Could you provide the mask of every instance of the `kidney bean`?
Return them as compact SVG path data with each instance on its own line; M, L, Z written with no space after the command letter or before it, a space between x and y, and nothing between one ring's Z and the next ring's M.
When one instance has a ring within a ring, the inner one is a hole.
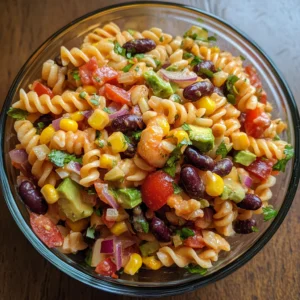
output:
M184 165L181 170L180 175L180 180L187 194L192 198L198 199L203 197L203 194L205 189L204 184L198 173L196 168L190 165Z
M38 191L33 183L29 181L23 181L19 187L19 193L22 199L32 212L39 214L45 214L47 211L48 207L47 203L40 192L41 191Z
M54 60L55 60L55 63L60 66L63 66L61 58L61 55L57 55Z
M50 114L46 114L41 116L34 122L33 126L34 124L34 127L38 127L38 123L44 123L44 127L45 127L49 126L52 122L53 118Z
M208 77L203 70L203 69L208 70L214 73L216 72L216 69L212 61L208 60L203 60L203 61L194 66L193 71L199 75L203 78L207 78Z
M215 93L223 97L224 97L224 94L223 89L219 88L221 87L216 87L216 85L213 90L213 93Z
M240 220L236 221L234 225L234 229L237 233L244 234L248 234L253 232L253 226L256 226L256 221L253 219L248 219L246 220Z
M145 127L145 125L143 121L141 116L127 114L118 117L113 120L111 124L111 127L113 131L120 131L124 133L129 132L131 132L144 129Z
M244 125L246 120L246 113L241 113L238 119L241 125L241 126L240 130L243 131L245 131Z
M169 242L171 239L171 232L170 230L160 218L154 217L152 220L150 225L151 231L158 241L163 242Z
M136 152L136 148L134 144L133 143L129 143L127 149L123 152L119 153L121 154L121 157L122 159L127 158L133 158Z
M125 43L122 47L126 49L127 52L134 53L145 53L150 51L154 49L156 46L155 42L153 40L145 38L146 39L138 39L129 41Z
M247 193L245 197L241 202L237 203L237 206L243 209L250 210L255 210L259 209L262 205L262 201L261 200L257 195L253 194L251 194Z
M217 174L222 177L226 176L227 175L231 172L233 165L232 161L228 158L225 158L219 161L215 162L215 165L212 171L212 172Z
M212 83L207 81L200 81L202 82L197 82L190 85L184 88L183 93L184 98L185 98L192 101L196 101L200 99L201 97L210 95L213 93L214 87Z
M206 155L201 154L196 148L189 146L188 146L185 151L184 153L186 162L191 164L199 169L204 171L211 170L214 168L214 162L212 158Z

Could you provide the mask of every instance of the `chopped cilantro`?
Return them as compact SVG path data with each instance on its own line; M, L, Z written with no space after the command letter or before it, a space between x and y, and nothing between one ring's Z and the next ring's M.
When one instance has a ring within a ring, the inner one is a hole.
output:
M132 137L137 141L139 141L141 137L142 131L137 131L132 133Z
M140 69L139 65L138 67L137 65L134 69L134 71L138 72Z
M78 80L80 80L80 76L78 71L74 71L70 74L72 74L73 79L77 81Z
M123 135L127 144L130 144L131 143L131 139L130 141L129 137L124 134Z
M197 56L196 55L192 61L191 61L190 65L193 66L197 65L197 64L202 62L203 60Z
M209 36L207 40L210 41L217 41L217 39L216 35L212 36Z
M85 91L81 91L83 92L80 92L79 96L81 99L85 99L85 98L87 94Z
M173 94L172 97L173 101L177 103L182 103L181 97L179 95L175 94Z
M156 59L154 59L156 66L157 67L159 67L161 65L161 61L160 61Z
M197 21L201 23L204 23L204 20L203 19L199 17L198 19L197 17Z
M129 60L130 58L131 60L132 54L131 52L127 52L126 55L126 56Z
M101 208L99 207L98 209L94 209L95 214L98 216L102 216L103 212Z
M89 227L86 232L86 237L93 239L95 239L95 228L93 227Z
M187 265L189 266L183 267L189 272L193 274L205 275L207 273L207 269L200 267L202 266L191 264Z
M66 152L59 150L54 150L56 149L52 150L51 151L48 155L49 160L55 165L58 167L62 167L72 161L82 163L82 158L77 158L75 155L66 153Z
M162 35L159 39L160 42L163 42L164 41L164 37Z
M181 228L181 229L176 231L176 234L180 236L182 240L188 239L187 238L195 235L194 231L192 229L185 227Z
M226 83L226 87L228 94L227 93L227 98L228 102L229 102L234 105L236 104L236 95L239 93L234 85L239 79L236 75L231 75L227 78Z
M85 263L89 266L91 266L92 260L92 249L89 249L86 256L84 262L85 260Z
M192 53L186 52L183 54L183 58L186 59L188 59L194 56Z
M46 127L46 124L43 122L38 122L36 125L38 135L39 134L40 134L42 130Z
M98 130L96 130L96 139L100 138L101 136L101 132Z
M273 139L273 141L277 141L281 139L280 138L278 134L276 134Z
M264 221L268 221L276 217L276 216L278 212L277 210L273 209L273 207L269 206L262 208L263 211Z
M277 163L273 166L273 170L277 170L280 171L285 172L286 165L289 160L294 156L294 150L292 146L290 145L286 145L284 150L285 158L282 159L277 161Z
M135 32L135 30L130 29L126 30L130 33L129 34L133 35Z
M181 127L182 129L188 132L192 130L188 124L187 123L183 123L183 125Z
M207 77L212 78L214 73L210 70L206 68L202 68L201 67L200 72L206 75Z
M24 110L17 108L10 107L7 113L7 115L15 119L20 120L25 120L28 115L28 112Z
M243 61L247 59L242 55L240 55L241 60L243 60Z
M174 181L172 184L173 186L174 194L178 194L182 192L182 190Z
M112 113L110 109L108 107L104 107L103 110L105 112L108 114L111 114Z
M178 71L178 66L176 65L172 65L168 67L165 69L168 71Z
M126 49L121 47L119 43L117 42L116 41L114 48L114 52L124 57L126 56Z
M252 226L251 229L253 232L259 232L259 230L256 226Z
M225 158L228 152L227 148L223 140L222 142L217 149L216 152L217 155L221 155L223 159L224 158Z
M136 54L134 57L138 59L144 58L146 56L143 54Z
M133 63L132 65L131 63L127 65L121 70L126 73L127 72L130 70L133 65Z
M94 143L100 148L103 148L105 145L104 141L100 139L96 139Z
M93 105L97 106L101 103L99 103L99 98L101 98L97 95L95 94L94 93L90 99L90 101Z

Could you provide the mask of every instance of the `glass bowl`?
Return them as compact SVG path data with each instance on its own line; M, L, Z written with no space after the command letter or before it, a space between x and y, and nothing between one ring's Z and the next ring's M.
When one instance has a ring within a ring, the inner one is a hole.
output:
M1 115L1 150L0 165L4 167L0 171L3 193L9 209L16 222L27 238L38 251L51 263L70 276L86 284L105 291L117 294L149 297L154 296L165 296L188 292L224 277L243 265L257 253L269 240L280 226L290 207L294 197L299 179L299 139L298 135L300 122L298 110L290 90L283 78L268 56L251 40L246 35L224 21L213 15L195 8L174 4L143 2L138 2L113 6L92 12L72 22L57 32L38 48L21 69L14 81L8 93ZM16 137L13 127L13 120L6 117L6 112L13 102L18 101L18 92L20 88L26 88L34 80L40 77L43 62L57 55L61 46L71 47L80 45L84 36L95 28L111 21L115 22L123 29L128 28L141 30L152 27L161 27L163 31L175 35L181 35L192 25L197 25L201 20L210 32L218 36L218 43L221 48L231 52L235 55L243 55L258 71L274 108L273 116L281 118L288 123L288 129L285 134L284 138L295 147L295 156L293 163L289 163L286 172L278 176L276 185L273 189L273 195L272 203L279 211L277 217L271 222L262 222L261 217L258 219L260 231L249 235L241 235L229 238L232 249L229 253L223 254L213 268L204 276L189 274L184 269L174 268L162 269L158 271L141 270L138 274L132 277L124 276L117 280L98 275L90 268L84 265L80 257L76 256L67 256L55 250L48 249L30 229L28 212L18 194L16 181L17 171L12 168L8 153L16 143Z

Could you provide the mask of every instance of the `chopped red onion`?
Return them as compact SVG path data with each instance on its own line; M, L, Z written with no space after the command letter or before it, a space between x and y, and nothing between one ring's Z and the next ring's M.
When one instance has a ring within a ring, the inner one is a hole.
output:
M115 262L117 269L117 270L121 269L122 265L122 244L120 242L116 242L115 245L115 250L114 254Z
M63 117L56 119L52 121L52 125L55 130L56 131L60 130L60 122L62 118Z
M166 63L162 65L162 69L165 69L171 65L171 63Z
M74 172L76 174L80 175L80 171L82 166L81 164L77 162L72 161L70 162L66 165L65 169L70 172Z
M122 109L114 113L109 115L109 119L112 120L123 115L128 114L129 111L126 109Z
M193 72L187 71L189 72L176 72L168 71L164 69L160 69L160 71L159 71L162 75L164 79L179 83L182 82L192 82L197 80L197 74Z
M94 110L85 110L87 111L82 111L82 113L87 119L92 115L93 111Z
M9 155L12 161L16 163L21 164L26 163L28 160L28 155L24 149L14 149L9 152Z
M105 239L107 240L103 240L101 243L100 253L103 253L110 254L114 253L114 239Z
M95 182L94 185L98 195L100 199L101 200L105 203L116 209L120 208L119 207L118 203L116 201L113 196L111 196L108 190L108 184L106 184L99 182Z
M248 188L250 188L251 187L253 182L252 178L244 174L240 174L240 180L243 185Z

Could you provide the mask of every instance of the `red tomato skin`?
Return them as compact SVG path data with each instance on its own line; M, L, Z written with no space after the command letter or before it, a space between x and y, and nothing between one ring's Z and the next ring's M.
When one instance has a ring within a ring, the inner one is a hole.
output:
M256 160L247 167L245 167L245 168L249 173L257 178L261 181L265 181L272 172L272 169L275 162L275 160L258 158Z
M62 246L63 242L63 237L58 229L54 223L47 217L43 215L38 215L34 213L30 213L30 223L35 234L50 248L58 247Z
M148 175L141 187L142 198L147 207L155 211L159 209L167 203L168 197L172 195L174 191L173 185L174 179L166 173L161 170L155 172Z
M130 92L116 86L109 84L105 84L105 94L107 98L115 102L123 104L132 105L130 96Z
M104 67L99 68L94 72L93 73L92 80L95 86L101 86L107 82L110 82L116 78L117 78L118 74L118 72L111 68L107 66L102 66Z
M86 85L92 85L93 83L92 79L93 73L97 70L98 66L98 65L97 61L95 57L92 57L88 62L79 68L79 72L80 78L83 84Z
M205 245L201 231L198 231L194 230L195 234L194 236L189 237L186 239L185 239L183 244L188 247L190 247L196 249L200 249L204 247L205 247Z
M45 94L51 97L49 98L52 98L54 96L52 90L41 83L37 81L34 81L33 86L33 90L37 93L39 97Z
M251 136L255 138L260 138L263 134L266 128L270 126L271 122L267 114L260 109L262 108L257 108L253 110L249 110L246 112L246 116L244 126L247 135Z
M109 276L114 278L118 278L116 274L115 273L117 270L116 265L112 262L111 258L106 258L97 265L95 271L98 274L105 276Z

